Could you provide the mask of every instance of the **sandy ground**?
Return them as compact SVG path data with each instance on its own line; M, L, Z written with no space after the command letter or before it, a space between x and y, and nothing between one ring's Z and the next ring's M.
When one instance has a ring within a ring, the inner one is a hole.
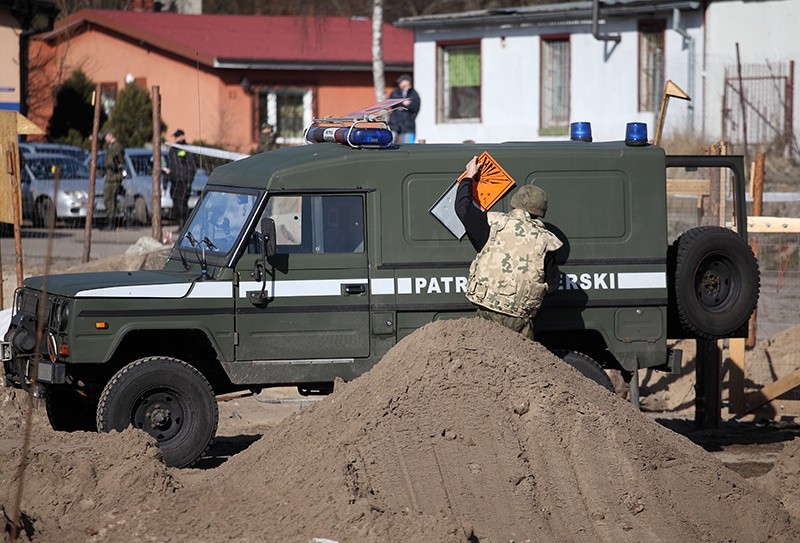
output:
M157 447L140 433L62 434L51 431L39 410L34 421L23 503L25 536L36 541L312 541L314 537L342 541L796 541L800 536L800 522L793 515L797 466L792 457L781 453L763 485L742 477L710 453L587 380L537 344L479 318L428 324L398 344L368 373L348 384L338 383L334 394L317 401L303 401L287 389L222 402L221 439L201 469L168 469L159 462ZM6 391L0 428L0 457L18 464L24 396ZM14 469L4 469L0 478L0 503L8 515L19 479Z
M642 373L643 412L592 384L539 346L480 319L434 322L403 340L372 370L352 383L338 383L333 396L303 398L292 387L267 390L258 395L221 396L219 433L207 455L192 469L167 469L150 437L132 430L112 434L61 433L50 430L42 404L33 403L30 449L25 461L19 532L21 541L176 541L482 541L800 541L800 439L800 428L792 422L725 422L719 430L696 430L692 421L694 395L693 342L683 342L685 369L680 376ZM8 535L20 480L21 452L28 397L17 390L0 389L0 503ZM748 387L756 388L795 363L800 327L761 342L749 359ZM137 248L120 260L132 269L159 267L165 252L153 246ZM102 260L92 264L98 270L113 264Z

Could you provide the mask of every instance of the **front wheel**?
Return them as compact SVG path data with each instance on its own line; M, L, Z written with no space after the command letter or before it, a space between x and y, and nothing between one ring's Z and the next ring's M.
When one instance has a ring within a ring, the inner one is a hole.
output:
M36 202L33 219L33 223L35 227L40 227L49 228L55 224L55 218L52 207L53 206L52 202L49 198L45 197Z
M146 202L144 198L139 196L134 199L133 213L133 217L137 224L141 226L146 226L149 224L150 220L149 214L147 208Z
M599 363L590 357L582 353L576 351L562 350L554 350L554 354L578 371L587 378L602 386L613 393L615 389L611 380Z
M97 426L100 431L123 430L131 425L145 431L156 439L161 450L164 461L168 466L183 467L193 464L207 449L216 431L218 420L218 410L213 391L205 377L194 367L180 360L166 357L148 357L130 363L115 374L102 392L97 411Z

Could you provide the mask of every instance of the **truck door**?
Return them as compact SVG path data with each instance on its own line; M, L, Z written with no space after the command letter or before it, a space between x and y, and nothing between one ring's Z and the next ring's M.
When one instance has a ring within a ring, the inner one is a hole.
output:
M276 226L277 252L268 260L265 272L267 297L263 303L253 303L249 294L262 290L262 283L253 280L253 267L262 255L257 243L252 243L237 265L240 281L235 303L236 330L238 334L236 361L263 361L266 365L280 361L293 361L301 364L294 367L299 371L304 361L306 370L293 372L299 379L310 378L319 367L324 377L326 366L330 368L370 355L368 261L365 235L364 194L289 194L271 195L263 215L273 219Z

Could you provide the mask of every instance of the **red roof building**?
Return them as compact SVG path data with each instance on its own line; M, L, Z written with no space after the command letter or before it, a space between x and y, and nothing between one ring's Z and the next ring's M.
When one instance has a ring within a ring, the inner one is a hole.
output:
M182 127L189 141L201 140L246 153L258 146L262 127L270 125L276 128L278 144L297 144L312 118L344 114L375 102L372 78L372 21L362 18L219 15L191 15L171 13L82 10L57 23L53 31L37 37L37 61L55 84L80 67L92 80L102 85L103 105L109 110L119 89L129 82L148 88L159 85L162 102L162 117L171 130ZM383 46L386 80L390 84L402 73L413 70L413 32L383 24ZM47 86L31 84L31 117L46 122L52 110L48 100L33 96L37 89Z

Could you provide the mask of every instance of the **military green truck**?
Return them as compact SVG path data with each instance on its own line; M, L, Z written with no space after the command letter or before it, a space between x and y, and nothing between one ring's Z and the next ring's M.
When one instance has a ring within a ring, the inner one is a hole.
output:
M325 143L275 150L217 168L162 270L59 275L30 278L16 294L14 314L2 348L6 386L35 388L45 399L49 419L54 429L108 431L133 425L156 437L168 465L189 466L205 452L216 430L218 415L215 395L266 387L296 385L304 395L331 393L335 377L350 381L371 368L398 341L426 323L439 319L474 316L474 307L465 298L468 268L476 253L466 237L458 238L431 212L472 156L487 150L519 185L536 183L549 194L548 226L565 244L558 254L562 280L558 291L547 298L535 321L536 339L600 384L611 386L601 367L632 372L643 367L679 372L680 352L668 349L667 338L719 338L743 336L758 297L759 271L746 241L742 158L738 157L666 156L661 147L567 141L489 144L407 145L372 149ZM693 170L704 167L725 168L733 179L735 230L711 226L689 229L671 245L667 238L666 169ZM513 188L492 209L508 211Z

